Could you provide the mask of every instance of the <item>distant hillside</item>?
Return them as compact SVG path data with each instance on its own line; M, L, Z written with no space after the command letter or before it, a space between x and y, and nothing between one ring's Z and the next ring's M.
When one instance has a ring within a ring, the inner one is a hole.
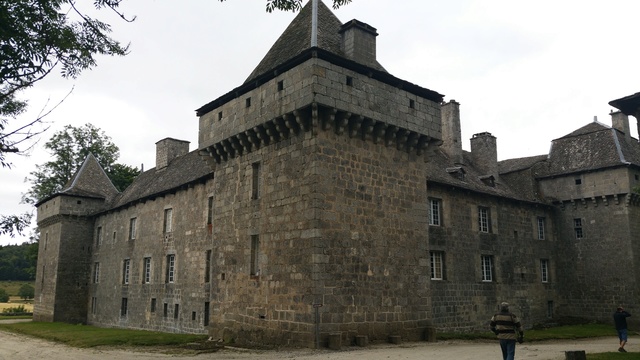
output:
M36 269L38 248L38 243L24 243L21 245L16 245L0 246L0 281L7 280L18 281L31 281L35 280Z

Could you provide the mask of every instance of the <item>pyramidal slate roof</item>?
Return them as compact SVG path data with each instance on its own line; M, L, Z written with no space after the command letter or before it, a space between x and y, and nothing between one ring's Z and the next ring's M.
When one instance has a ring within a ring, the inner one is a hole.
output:
M103 199L109 201L115 197L119 192L110 180L102 167L93 154L89 154L79 169L75 174L65 185L62 190L51 196L39 201L36 206L60 194L75 196Z
M276 41L262 60L249 76L245 82L246 83L250 82L259 76L276 68L280 65L293 58L312 47L311 43L312 25L312 0L308 2ZM317 47L337 55L344 57L344 53L341 48L342 41L340 32L342 23L322 1L318 1L317 42ZM385 71L383 67L377 62L372 67L381 71Z

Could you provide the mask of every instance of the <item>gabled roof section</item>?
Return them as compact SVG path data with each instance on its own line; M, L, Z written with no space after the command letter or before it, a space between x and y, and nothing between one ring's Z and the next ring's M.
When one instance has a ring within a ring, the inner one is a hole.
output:
M626 115L637 116L640 109L640 92L622 98L610 101L608 104L618 109Z
M61 193L71 195L90 196L101 197L109 199L118 194L118 191L109 178L106 173L93 154L89 154L78 171L72 179L66 184L64 189L59 192Z
M245 82L245 84L254 80L261 75L273 70L290 60L301 54L306 50L312 47L311 43L312 21L312 0L308 2L276 41L262 60L249 76ZM340 32L342 23L322 1L318 1L318 16L317 47L340 56L344 56L341 46L342 40ZM385 71L383 67L376 62L373 67L377 70Z
M134 202L161 196L168 193L174 192L191 184L209 179L213 173L211 169L198 153L197 149L185 155L177 157L170 162L167 167L160 170L153 168L139 175L132 184L127 187L114 202L112 209L125 206Z

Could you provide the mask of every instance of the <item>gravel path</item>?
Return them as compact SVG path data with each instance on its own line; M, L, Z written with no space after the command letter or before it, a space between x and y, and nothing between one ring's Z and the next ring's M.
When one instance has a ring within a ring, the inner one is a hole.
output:
M299 350L259 351L228 348L215 353L195 354L168 354L140 351L142 349L79 349L34 338L0 331L0 360L25 360L30 359L67 360L83 360L132 359L136 360L159 359L200 360L210 359L235 360L255 359L272 360L284 360L288 359L305 360L323 359L328 360L376 359L437 360L447 360L451 359L462 360L497 359L501 358L500 349L496 342L444 341L433 343L420 342L397 345L383 344L370 346L366 348L350 347L341 351L319 350ZM545 360L565 360L565 351L576 350L584 350L588 353L617 351L617 338L613 337L593 339L566 341L554 341L526 343L517 346L516 359ZM640 353L638 345L640 337L630 338L629 351Z

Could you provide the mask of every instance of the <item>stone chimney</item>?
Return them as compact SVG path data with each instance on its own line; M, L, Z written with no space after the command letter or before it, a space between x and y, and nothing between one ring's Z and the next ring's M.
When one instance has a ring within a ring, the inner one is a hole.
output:
M168 166L171 161L176 158L180 156L186 155L189 151L189 146L190 142L186 141L169 138L164 138L166 139L161 140L156 143L156 170L160 170Z
M452 99L447 103L441 105L442 138L443 142L441 149L449 156L453 163L458 164L463 164L463 154L461 138L461 129L459 103Z
M612 120L612 127L618 130L624 134L627 140L631 140L630 128L628 116L620 111L610 112Z
M376 64L376 38L378 35L377 30L371 26L367 24L354 19L341 26L340 33L342 37L342 50L347 58L356 62L369 66Z
M474 134L470 141L471 141L471 154L473 161L473 165L485 175L491 175L498 176L497 146L496 139L490 132L484 132L482 133Z

